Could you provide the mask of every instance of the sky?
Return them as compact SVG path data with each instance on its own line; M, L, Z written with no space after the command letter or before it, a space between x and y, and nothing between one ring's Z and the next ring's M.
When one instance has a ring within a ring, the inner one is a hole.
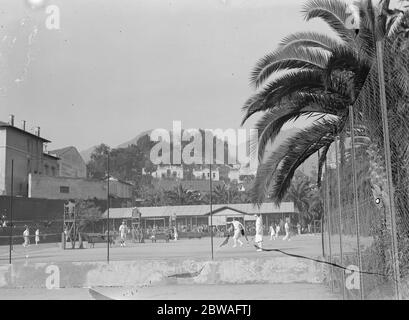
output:
M289 33L307 30L325 30L323 25L317 22L304 22L301 12L303 1L297 0L61 0L49 0L47 5L57 5L60 13L60 30L46 29L47 14L44 8L34 10L27 6L27 0L0 0L0 120L7 121L9 114L14 114L18 127L23 119L27 121L27 128L41 126L41 135L52 141L48 150L74 145L80 151L103 142L113 147L134 137L143 131L158 128L171 128L174 120L182 121L182 128L239 129L243 114L241 109L245 101L254 91L249 84L249 75L258 59L275 49L280 40ZM244 127L251 128L254 124L257 116ZM295 126L305 125L302 121Z

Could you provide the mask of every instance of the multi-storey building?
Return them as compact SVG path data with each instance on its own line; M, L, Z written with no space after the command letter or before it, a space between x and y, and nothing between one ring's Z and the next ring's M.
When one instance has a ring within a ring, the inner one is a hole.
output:
M82 157L78 151L74 146L71 146L51 151L48 153L54 155L60 159L58 160L59 166L59 176L63 177L82 178L87 178L87 173L86 164Z
M38 126L34 133L26 130L26 122L22 121L21 127L15 126L13 114L11 115L8 123L0 122L0 195L10 195L12 182L12 162L13 164L13 195L20 196L28 196L28 174L35 174L53 176L58 176L59 170L58 157L44 152L44 146L51 141L40 136L40 129Z

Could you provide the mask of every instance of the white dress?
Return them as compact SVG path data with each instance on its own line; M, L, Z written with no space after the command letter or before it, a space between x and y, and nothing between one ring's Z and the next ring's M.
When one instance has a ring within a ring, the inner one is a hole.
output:
M262 242L263 240L263 230L262 221L262 217L260 216L261 217L257 217L256 222L256 234L254 240L256 242Z

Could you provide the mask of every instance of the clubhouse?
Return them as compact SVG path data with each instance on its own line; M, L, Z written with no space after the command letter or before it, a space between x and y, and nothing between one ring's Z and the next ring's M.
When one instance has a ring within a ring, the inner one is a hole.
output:
M210 205L194 205L172 206L148 207L116 208L110 208L109 213L110 219L113 223L113 228L116 229L125 219L129 227L137 225L145 229L154 227L165 228L175 224L175 220L178 229L183 229L192 230L199 227L206 226L223 226L234 218L237 219L246 225L254 223L255 218L254 215L260 213L263 218L264 225L269 225L274 222L279 222L280 219L291 218L298 216L298 212L295 210L293 202L283 202L280 206L270 203L264 203L260 206L255 206L252 204L215 204L210 209ZM103 219L107 219L107 210L103 215Z

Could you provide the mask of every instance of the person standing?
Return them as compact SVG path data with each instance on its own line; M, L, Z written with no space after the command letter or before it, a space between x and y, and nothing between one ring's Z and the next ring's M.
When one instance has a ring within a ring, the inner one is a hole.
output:
M29 227L27 226L25 226L25 231L24 229L23 236L24 240L23 247L28 247L30 243L29 236Z
M233 247L234 249L237 245L237 241L242 247L243 243L239 238L243 235L242 234L241 230L245 231L244 230L244 226L238 221L234 218L233 217L233 221L229 222L226 223L228 224L232 224L234 228L234 232L233 239L234 242Z
M275 240L275 225L273 222L270 226L270 231L269 229L270 233L270 240Z
M257 251L262 251L263 233L263 225L262 218L260 213L259 213L255 215L256 219L255 228L256 226L256 232L254 240L256 244L258 247Z
M177 241L178 239L178 233L177 228L178 227L174 226L174 240Z
M0 227L7 227L7 224L6 217L4 214L1 218L0 223Z
M37 228L35 232L35 242L37 246L40 240L40 232L38 228Z
M301 225L298 221L297 225L298 235L301 235Z
M280 231L280 224L278 224L280 223L276 224L276 230L274 239L277 239L279 235Z
M285 226L284 224L285 234L285 238L284 236L283 240L288 240L288 241L292 240L290 238L290 230L289 219L286 219Z
M119 228L120 238L120 245L121 247L125 247L126 246L125 241L126 241L127 227L125 223L125 221L124 220Z

